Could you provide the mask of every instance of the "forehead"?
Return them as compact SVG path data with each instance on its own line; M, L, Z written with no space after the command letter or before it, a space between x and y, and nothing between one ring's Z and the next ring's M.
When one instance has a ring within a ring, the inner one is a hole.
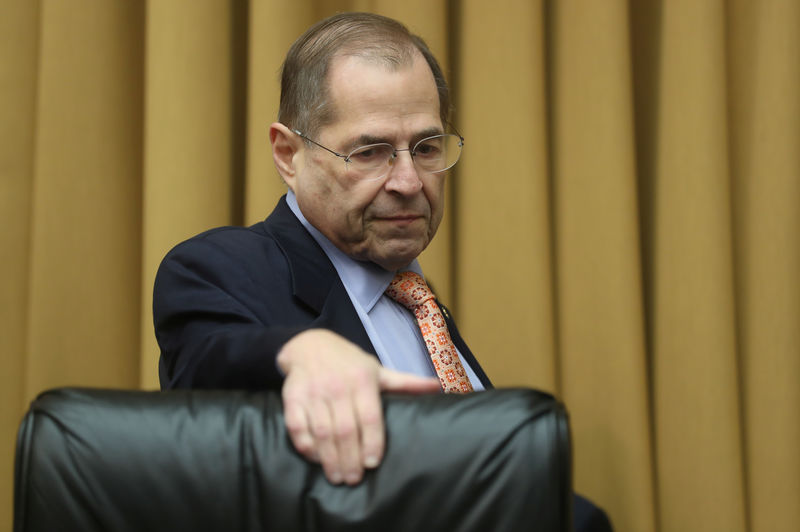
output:
M439 112L439 96L430 67L420 53L416 52L412 60L406 64L391 65L377 59L354 56L339 56L332 61L328 79L330 102L334 112L334 120L327 129L336 130L339 134L356 135L367 133L391 135L400 135L423 129L442 128Z

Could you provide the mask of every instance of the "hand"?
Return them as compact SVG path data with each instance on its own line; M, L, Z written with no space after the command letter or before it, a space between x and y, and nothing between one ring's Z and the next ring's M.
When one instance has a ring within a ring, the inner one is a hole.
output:
M438 379L420 377L387 369L381 366L377 358L341 336L325 329L312 329L298 334L283 346L277 357L277 364L286 375L282 390L285 420L289 435L297 451L308 459L321 464L328 480L334 484L346 483L352 485L361 481L364 469L377 467L383 456L385 444L385 434L380 392L433 393L441 390Z

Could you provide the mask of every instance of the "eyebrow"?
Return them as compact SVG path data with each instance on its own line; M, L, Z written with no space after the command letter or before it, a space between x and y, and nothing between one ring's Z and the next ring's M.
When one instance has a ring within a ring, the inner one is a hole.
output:
M383 143L394 145L392 141L389 137L379 136L367 134L362 134L351 142L348 147L352 149L367 145ZM443 134L443 129L436 127L430 127L414 133L409 143L412 147L415 142L421 139L437 135Z

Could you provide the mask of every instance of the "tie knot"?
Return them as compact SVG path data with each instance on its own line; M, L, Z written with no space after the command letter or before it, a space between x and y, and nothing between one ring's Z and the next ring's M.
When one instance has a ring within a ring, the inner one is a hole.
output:
M436 298L422 277L414 272L408 271L404 271L395 275L385 293L390 297L407 308L413 310L427 301Z

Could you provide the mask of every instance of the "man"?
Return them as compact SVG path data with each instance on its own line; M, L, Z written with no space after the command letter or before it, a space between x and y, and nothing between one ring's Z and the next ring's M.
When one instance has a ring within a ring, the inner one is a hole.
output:
M275 167L290 190L266 220L249 228L220 228L202 234L176 247L164 259L156 280L154 302L155 331L161 348L160 373L162 388L191 387L282 389L288 431L296 449L310 460L319 461L331 483L358 484L365 468L378 467L385 446L380 392L434 393L443 389L478 390L492 386L443 308L429 302L415 314L440 323L424 325L405 306L401 287L420 282L418 290L427 291L416 258L433 238L443 215L445 173L459 158L464 140L448 128L449 93L442 71L424 42L394 20L370 14L341 14L314 25L292 45L283 67L279 121L269 127ZM454 346L438 351L418 328L442 327L442 339L449 334Z

